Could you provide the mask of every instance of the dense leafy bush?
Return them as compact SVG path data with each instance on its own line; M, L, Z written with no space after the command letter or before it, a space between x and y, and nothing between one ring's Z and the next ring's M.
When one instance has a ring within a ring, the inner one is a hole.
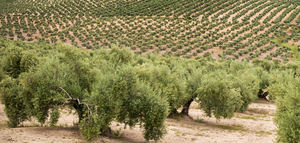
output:
M61 44L53 46L45 44L14 42L8 40L0 39L0 95L1 101L5 106L5 111L9 120L8 127L16 127L24 121L34 118L43 125L54 126L58 120L61 109L70 108L76 111L79 119L78 125L81 133L87 140L91 140L101 134L110 133L110 124L115 120L131 127L137 125L143 128L145 140L159 140L167 132L163 121L183 106L182 114L188 115L188 109L192 101L196 101L208 116L214 116L218 119L223 118L231 118L235 112L243 112L247 110L249 104L257 98L257 94L270 92L270 99L275 100L279 108L276 112L276 122L279 128L278 139L282 142L299 142L299 124L298 120L299 92L299 82L300 68L297 62L283 64L278 61L253 60L253 64L228 60L216 61L209 57L192 60L167 56L160 56L149 54L144 56L133 54L129 51L115 47L109 50L83 50Z
M29 115L29 113L27 106L24 102L24 99L22 95L22 88L19 84L17 79L14 79L9 77L1 81L0 85L0 89L1 93L0 94L2 100L2 104L3 102L5 106L5 111L7 116L9 119L8 126L11 127L15 127L20 123L25 120L28 119Z
M140 66L137 66L135 71L136 71L139 78L140 79L148 83L153 89L153 91L155 91L162 97L166 98L168 101L170 107L170 111L175 113L177 109L186 102L185 90L184 83L175 75L176 73L172 74L170 70L167 66L159 65L144 64Z
M205 75L202 79L202 86L196 90L197 95L197 101L199 102L200 106L205 112L208 116L214 115L218 119L222 117L227 118L228 118L232 117L234 112L238 110L242 105L241 97L240 93L240 89L236 88L231 88L233 87L233 83L230 76L223 72L215 72Z
M234 80L233 87L239 89L239 91L241 96L242 104L241 106L237 111L243 112L247 110L249 104L252 103L256 98L257 100L257 93L259 90L259 81L256 75L255 74L255 69L246 70L242 70L236 73L233 74L236 75L234 78L231 78Z
M236 95L239 94L238 98L235 98L237 104L235 109L229 109L229 107L227 111L219 111L222 112L226 112L231 114L230 116L224 115L218 115L218 117L231 117L235 111L243 112L249 107L247 106L257 98L257 93L259 90L259 80L256 74L258 69L246 63L241 62L227 61L221 62L208 62L202 65L202 68L192 73L187 81L187 87L186 91L192 100L193 99L197 98L201 100L210 100L203 104L203 101L199 101L201 108L206 108L211 111L206 112L210 116L214 109L213 108L221 107L225 107L225 104L232 104L230 103L223 103L226 102L222 96L229 96L225 98L230 98L235 96L235 93L229 93L230 91L218 91L218 94L216 90L208 94L208 89L212 90L213 86L217 86L214 88L224 88L228 90L236 91ZM223 80L217 84L209 84L215 81ZM209 103L209 102L217 101L221 103L215 103L216 105ZM222 87L226 85L226 88ZM216 107L210 107L214 105ZM206 95L201 95L205 93ZM224 100L224 102L220 101Z
M50 126L55 125L59 117L59 109L69 106L76 110L79 117L79 127L82 134L89 141L98 135L109 132L109 125L115 119L132 127L138 123L144 128L144 135L146 140L159 140L166 132L164 122L169 112L168 103L159 92L150 87L150 84L139 79L130 63L128 56L132 57L128 51L115 49L108 51L99 51L97 56L90 52L63 45L58 45L52 49L47 51L41 49L33 50L33 48L27 50L23 47L17 47L7 48L8 56L1 56L0 58L4 61L0 71L1 75L0 92L1 99L5 106L5 110L9 120L9 127L17 127L21 122L34 117L42 124L45 124L50 115Z
M278 76L277 82L275 84L271 85L269 89L272 96L275 96L276 100L277 110L276 109L275 123L277 124L278 128L278 140L279 142L290 143L296 143L300 142L300 95L299 97L300 89L300 81L298 77L296 80L290 72L285 72L287 73L281 73L281 78Z
M85 117L80 123L80 128L83 134L89 139L94 136L104 132L109 129L109 125L115 117L119 122L124 122L126 125L133 126L139 122L144 128L144 135L146 140L152 139L159 140L165 133L164 121L168 113L168 107L167 102L159 97L148 85L138 80L135 74L131 68L125 67L124 69L120 69L120 73L116 75L112 75L101 77L100 76L97 84L96 84L94 92L91 95L86 101L88 105L93 105L91 111L90 115Z

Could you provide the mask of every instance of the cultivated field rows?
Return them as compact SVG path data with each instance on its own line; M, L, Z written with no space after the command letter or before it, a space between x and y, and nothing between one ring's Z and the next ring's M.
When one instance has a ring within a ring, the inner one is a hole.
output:
M131 48L131 50L137 53L145 53L154 52L162 54L178 56L188 58L195 58L199 56L208 56L212 55L215 58L229 58L241 60L251 60L254 58L278 59L287 61L293 59L293 54L289 52L290 47L283 47L279 45L282 43L275 43L273 39L278 39L292 47L299 47L300 36L299 32L300 14L300 6L296 3L287 1L265 0L225 0L208 2L199 0L178 2L173 0L149 2L135 0L127 1L101 1L91 0L87 1L75 0L66 0L57 2L49 0L20 0L14 3L17 9L8 8L2 10L0 14L1 20L0 29L1 35L15 40L30 41L45 41L50 43L54 43L60 41L84 48L109 48L114 44Z

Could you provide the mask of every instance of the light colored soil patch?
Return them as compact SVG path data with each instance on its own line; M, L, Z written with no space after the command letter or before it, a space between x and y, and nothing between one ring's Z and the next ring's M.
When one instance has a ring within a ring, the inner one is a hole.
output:
M282 13L288 8L284 8L276 14L270 21L274 21L276 19L281 15L282 15Z
M250 7L254 4L259 3L259 1L256 2L251 4L248 3L248 2L243 4L242 6L243 8L236 12L230 15L230 16L228 20L229 21L233 22L232 21L232 20L235 16L239 14L239 12L240 12ZM245 7L243 7L247 4L249 4Z
M286 15L284 19L281 21L283 21L289 18L293 12L294 13L298 8L299 10L300 6L297 7ZM300 16L300 13L289 23L293 24L297 24L297 23L296 20L297 22L297 17Z
M275 104L263 101L257 101L249 106L249 109L244 113L236 113L232 119L224 119L218 120L213 117L209 118L200 110L197 103L193 103L190 111L190 115L193 119L186 117L182 117L167 119L166 123L168 132L164 138L158 142L165 143L216 143L231 143L235 142L244 143L257 143L255 142L271 143L275 141L277 129L273 122L274 114L276 109ZM73 125L78 120L75 114L70 114L64 110L57 127L52 128L48 127L38 127L38 124L31 122L26 122L26 127L12 128L8 128L6 124L7 119L4 112L4 105L0 103L0 139L1 143L9 143L13 142L20 143L49 143L53 142L58 143L85 143L86 141L81 137L77 127ZM112 128L118 135L114 137L106 137L100 136L92 142L107 143L140 143L145 142L142 134L142 130L138 126L136 127L124 129L124 125L114 122L111 126Z
M271 13L272 13L280 6L276 6L278 7L275 7L263 16L259 21L261 24L264 20L265 19L271 15Z
M270 5L264 8L258 12L253 16L250 18L250 22L251 21L257 17L261 14L267 9L271 6L273 5Z

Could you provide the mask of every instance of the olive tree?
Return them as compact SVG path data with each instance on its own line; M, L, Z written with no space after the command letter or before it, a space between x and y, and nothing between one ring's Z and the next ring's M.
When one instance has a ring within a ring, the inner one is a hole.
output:
M281 75L282 78L278 77L276 82L274 82L269 88L270 94L272 97L273 95L276 102L277 108L275 116L275 123L276 123L278 127L278 131L277 132L278 136L277 138L279 142L290 143L296 143L300 142L300 108L300 95L299 97L300 89L300 79L298 78L294 78L292 73L291 71L285 72L287 71L279 71L281 72L276 72L276 73Z
M139 123L144 129L144 135L146 140L159 140L166 132L164 122L168 114L168 105L166 99L160 96L159 92L152 89L149 83L139 80L134 69L127 60L128 56L119 56L122 55L127 55L128 51L118 50L106 52L100 51L95 53L100 55L91 54L90 51L79 50L72 47L61 45L57 45L57 47L50 50L52 52L37 49L36 53L28 54L28 50L20 49L14 49L17 56L13 57L3 57L8 61L17 61L15 62L6 62L2 69L6 75L0 84L0 91L1 99L5 106L5 110L9 120L9 127L17 127L21 122L34 117L42 124L45 124L50 115L50 125L55 125L60 116L59 109L69 107L75 109L79 119L79 128L81 133L87 140L91 140L100 134L104 134L110 131L109 126L114 119L129 126L133 126ZM11 63L15 69L8 68ZM23 59L29 62L22 62Z
M197 96L197 101L200 105L200 108L203 109L206 114L206 115L211 116L213 115L218 119L222 117L225 118L229 118L233 116L234 112L241 108L242 104L243 104L242 100L242 96L240 94L240 89L233 86L234 83L231 81L232 77L226 73L222 71L218 71L216 72L212 72L207 74L203 76L201 85L197 90L196 92Z
M170 109L170 114L172 114L177 113L177 109L183 105L186 99L185 88L184 82L181 81L175 74L176 73L172 73L168 66L164 65L154 65L150 63L146 63L139 66L136 66L135 70L137 74L139 79L149 84L153 91L156 91L159 96L163 98L167 99Z

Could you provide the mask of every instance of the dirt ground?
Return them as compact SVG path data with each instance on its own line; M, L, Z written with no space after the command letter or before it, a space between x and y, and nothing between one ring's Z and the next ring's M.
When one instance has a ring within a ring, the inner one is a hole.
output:
M276 127L273 122L273 119L276 108L274 103L270 103L262 100L260 100L250 105L249 109L244 113L236 113L232 119L223 119L219 121L212 117L210 118L205 116L195 103L193 103L190 114L193 119L183 117L172 119L167 119L166 123L168 132L164 138L158 142L165 143L173 142L171 143L271 143L276 141ZM73 125L77 122L76 115L64 112L58 123L58 127L40 127L36 122L25 122L22 127L14 128L8 128L6 123L7 119L4 110L4 105L0 103L0 143L85 143L86 141L80 135L78 129ZM127 128L125 130L123 125L118 123L113 123L112 128L116 135L113 137L106 137L100 136L92 142L103 143L140 143L145 142L142 134L142 130L137 127L131 129Z

